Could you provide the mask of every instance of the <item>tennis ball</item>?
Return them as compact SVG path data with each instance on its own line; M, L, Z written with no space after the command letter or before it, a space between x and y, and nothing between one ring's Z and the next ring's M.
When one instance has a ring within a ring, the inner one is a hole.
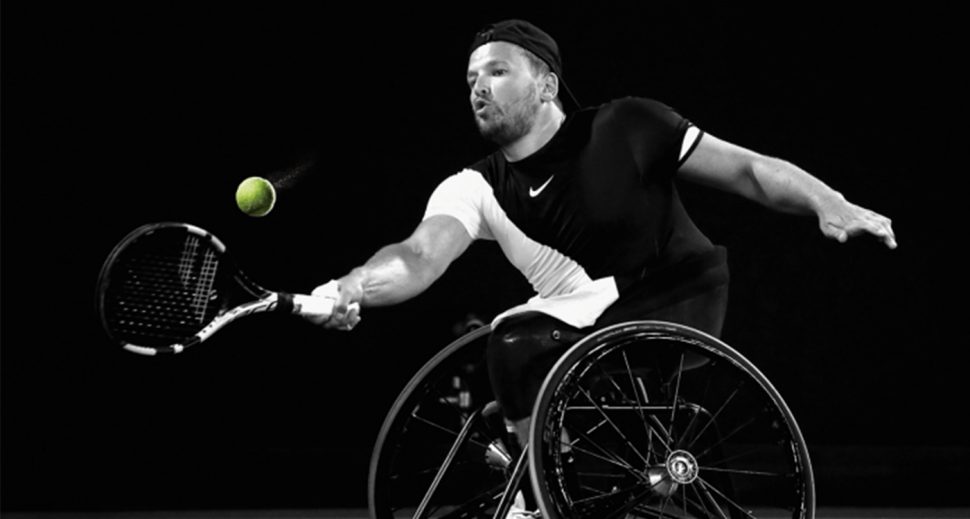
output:
M236 191L236 199L237 205L241 211L250 216L261 217L269 213L272 209L276 200L276 195L274 187L269 181L264 178L255 176L247 178L240 183Z

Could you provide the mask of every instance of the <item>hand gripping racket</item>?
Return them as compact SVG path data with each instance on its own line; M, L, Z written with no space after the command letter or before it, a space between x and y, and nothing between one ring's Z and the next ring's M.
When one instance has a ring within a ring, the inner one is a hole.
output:
M98 309L102 324L108 335L128 351L148 355L180 352L207 339L231 321L256 313L273 311L328 318L332 312L336 300L332 298L270 291L251 281L230 258L223 243L212 234L198 227L184 223L164 222L144 225L131 232L110 253L101 270L97 287Z

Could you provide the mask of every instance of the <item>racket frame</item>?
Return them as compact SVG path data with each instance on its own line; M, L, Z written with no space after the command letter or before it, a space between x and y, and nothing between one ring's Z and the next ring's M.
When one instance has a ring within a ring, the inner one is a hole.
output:
M258 313L275 311L328 317L335 301L326 298L271 291L254 282L232 261L223 242L211 233L195 225L179 222L157 222L143 225L133 230L116 245L105 261L99 274L97 296L97 310L102 326L111 338L129 352L150 356L168 353L180 353L192 346L206 340L229 323L246 316ZM181 228L207 242L220 254L220 268L229 268L233 279L242 290L252 296L253 300L234 306L215 315L212 320L185 341L159 347L136 344L119 338L107 318L106 294L112 278L112 268L121 254L141 237L170 228Z

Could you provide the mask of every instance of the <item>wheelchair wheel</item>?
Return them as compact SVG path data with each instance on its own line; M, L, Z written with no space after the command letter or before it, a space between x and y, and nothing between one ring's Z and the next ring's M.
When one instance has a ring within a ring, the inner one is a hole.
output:
M507 479L506 473L511 457L501 440L502 428L489 424L490 420L481 415L482 406L493 398L485 366L484 355L489 327L483 326L454 341L423 366L398 397L384 421L372 456L369 477L368 495L371 517L377 519L424 517L489 518L503 495Z
M677 517L814 517L814 482L806 445L790 410L765 376L749 360L719 340L689 327L657 321L640 321L615 325L596 332L573 346L548 374L534 408L529 454L532 481L544 518Z

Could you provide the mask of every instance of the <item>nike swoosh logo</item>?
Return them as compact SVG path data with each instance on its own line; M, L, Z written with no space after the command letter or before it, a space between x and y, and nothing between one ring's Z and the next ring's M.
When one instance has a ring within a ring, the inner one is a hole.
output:
M529 193L530 197L535 197L539 195L550 183L554 176L555 175L551 175L538 189L529 188Z

